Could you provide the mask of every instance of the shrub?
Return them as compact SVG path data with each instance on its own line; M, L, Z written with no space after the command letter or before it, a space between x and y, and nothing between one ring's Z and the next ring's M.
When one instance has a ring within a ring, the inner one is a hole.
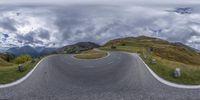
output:
M18 57L14 60L16 64L22 64L29 61L32 61L32 57L29 55L22 55Z
M122 46L126 46L126 44L124 43L121 44Z
M111 46L111 49L116 49L116 46Z

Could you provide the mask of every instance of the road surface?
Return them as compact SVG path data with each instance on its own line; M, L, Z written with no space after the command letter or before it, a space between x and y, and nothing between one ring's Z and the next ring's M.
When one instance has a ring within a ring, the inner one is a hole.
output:
M53 55L46 58L41 62L33 73L26 80L19 84L11 87L5 88L0 89L0 99L13 100L200 100L200 89L182 89L171 87L161 83L155 79L147 69L143 63L136 54L131 54L119 52L111 52L109 56L102 59L90 60L82 60L73 58L72 55Z

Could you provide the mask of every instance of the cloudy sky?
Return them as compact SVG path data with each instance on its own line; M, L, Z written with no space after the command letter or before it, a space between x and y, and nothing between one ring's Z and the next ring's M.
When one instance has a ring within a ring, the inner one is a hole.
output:
M195 4L200 3L199 0L162 0L162 3L161 0L1 0L1 3L6 4L4 3L13 4L20 4L25 3L25 4L29 3L34 4L32 3L41 4L60 4L58 5L62 4L66 5L67 4L115 4L119 5L120 2L120 6L122 4L131 4L129 3L136 4Z
M172 42L181 42L185 44L195 48L200 49L200 1L196 0L169 0L161 2L158 2L158 0L143 0L139 2L132 0L117 0L113 2L105 0L95 0L97 1L91 0L73 0L73 2L61 0L53 0L47 3L47 0L45 0L39 3L40 0L35 0L32 2L25 2L28 0L1 0L0 5L0 46L4 47L25 46L23 45L37 46L58 47L82 41L89 41L98 43L102 44L111 39L130 36L138 36L143 35L157 37L168 40ZM182 14L173 11L179 7L188 7L192 9L190 14Z

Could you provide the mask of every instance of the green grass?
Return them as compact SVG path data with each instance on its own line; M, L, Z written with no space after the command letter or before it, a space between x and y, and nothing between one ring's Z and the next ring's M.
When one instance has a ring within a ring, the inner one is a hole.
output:
M150 68L161 77L169 81L181 84L191 84L193 85L200 84L200 54L191 49L181 46L176 46L163 40L153 38L145 37L141 37L137 38L126 38L118 39L107 42L103 47L99 48L103 50L114 51L124 51L129 52L136 53L140 54L141 57ZM173 73L176 68L180 68L181 70L181 77L177 78L173 77ZM154 49L152 53L149 53L148 50L149 47L153 47L153 49ZM156 59L157 63L152 65L151 61L152 59ZM111 45L116 47L115 49L111 49ZM145 54L146 58L144 56Z
M18 65L16 64L11 65L13 66L0 66L0 84L4 84L12 82L17 80L21 78L27 74L38 62L39 60L38 58L35 63L34 61L33 63L30 61L29 61L25 63L24 64L25 68L24 66L24 71L22 72L17 71L17 69Z
M107 53L103 51L93 50L89 50L87 51L82 52L79 54L75 54L77 55L73 56L79 59L94 59L101 58L107 55Z
M154 60L155 58L157 62L156 64L152 64L151 61L152 58L148 58L147 56L146 60L141 54L141 57L150 68L160 76L165 79L176 83L183 84L190 84L195 85L200 84L200 70L199 66L194 66L186 64L181 63L179 62L171 61L164 59L163 59L153 56ZM174 73L175 68L181 68L181 77L177 78L176 79L173 75L173 71Z

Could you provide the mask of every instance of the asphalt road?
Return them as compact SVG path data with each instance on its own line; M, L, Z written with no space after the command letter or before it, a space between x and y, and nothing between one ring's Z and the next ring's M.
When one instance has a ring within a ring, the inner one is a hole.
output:
M111 55L105 58L96 60L83 60L75 59L70 55L54 55L50 56L42 61L28 79L17 85L11 87L0 89L0 99L17 100L200 100L200 89L182 89L171 87L161 83L155 79L147 69L143 63L138 57L138 56L125 53L113 52L112 51Z

